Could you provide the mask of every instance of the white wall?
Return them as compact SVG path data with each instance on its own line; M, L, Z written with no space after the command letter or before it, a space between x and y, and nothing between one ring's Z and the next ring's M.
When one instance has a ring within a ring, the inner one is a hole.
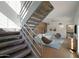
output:
M74 20L74 25L75 23L78 27L77 28L77 35L76 33L77 41L77 52L79 56L79 5L77 8L76 14Z
M74 20L74 24L75 24L79 25L79 7L78 7L76 12Z
M20 21L16 12L6 3L4 2L6 1L0 1L0 12L1 12L10 19L16 24L19 26L20 26Z
M63 39L65 37L66 33L66 27L64 23L63 26L65 27L61 27L57 24L59 24L59 22L51 22L49 26L48 24L48 31L50 28L55 29L56 27L56 33L61 33L63 35Z
M55 32L61 33L63 39L64 38L66 37L66 25L69 25L67 24L72 25L73 24L73 20L69 17L60 17L58 18L50 19L49 18L47 22L46 21L42 21L44 22L49 23L48 28L47 26L48 32L50 28L54 29L55 27L57 31ZM62 23L63 27L61 27L60 28L59 23Z
M77 33L77 40L78 38L77 43L77 53L79 56L79 25L77 28L78 35Z
M2 13L10 19L17 25L20 27L21 26L20 19L19 15L8 5L5 1L0 1L0 12ZM35 1L35 3L34 1L30 7L29 6L28 12L22 23L23 25L26 21L27 20L28 20L32 14L37 8L40 4L42 2L40 1Z

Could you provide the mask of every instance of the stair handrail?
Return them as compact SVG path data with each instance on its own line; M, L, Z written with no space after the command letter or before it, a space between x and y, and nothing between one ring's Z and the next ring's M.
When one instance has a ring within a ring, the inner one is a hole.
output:
M25 23L26 26L30 29L33 34L37 36L37 34ZM39 38L39 37L38 36L38 38Z
M23 7L27 4L26 3L25 1L21 8L20 13L21 14L25 8Z
M25 24L32 32L34 35L38 35L26 24Z
M27 4L31 1L26 1L21 8L20 12L20 16L21 15L27 6Z
M29 40L30 42L36 50L39 55L41 56L41 54L39 50L38 50L30 39L29 36L27 36L27 35L22 28L22 32L26 35ZM24 37L25 37L25 36L24 35Z
M25 29L28 33L30 37L34 40L37 45L41 48L41 46L37 43L33 37L29 32L27 29L28 28L22 27L24 28L25 28Z
M41 48L41 46L39 45L40 44L35 41L34 37L31 34L26 27L24 27L24 25L21 26L23 27L22 29L23 31L22 32L26 35L24 37L27 36L29 41L30 41L30 43L33 45L36 51L38 52L38 54L41 56L41 54L37 47L35 46L35 44L34 45L32 40L34 40L35 43L38 44L39 47ZM26 14L25 14L30 6L32 2L32 1L31 2L26 2L25 5L22 6L23 10L21 8L20 15L23 18L23 16L25 16ZM30 29L33 34L36 35L36 33L33 32L30 27L27 25L29 29ZM29 36L27 36L27 33L24 32L27 31L29 35ZM23 28L26 30L24 31ZM26 4L26 3L28 3ZM29 5L27 6L27 5ZM30 38L32 38L30 39ZM33 39L31 40L31 39ZM23 8L24 7L24 8ZM27 8L26 7L27 7Z
M27 14L29 8L32 4L32 1L26 1L23 5L20 11L20 15L19 13L20 17L21 21L20 19L21 22L25 17Z
M27 25L28 27L35 36L37 36L37 34L26 24L25 23L26 27ZM38 44L36 41L35 42ZM41 47L40 44L39 46ZM38 38L39 38L39 37L38 36Z
M25 12L27 12L27 10L28 10L29 6L31 5L32 1L28 2L27 5L25 6L25 9L24 9L25 11L23 11L23 13L20 14L22 18L25 15ZM21 14L22 14L22 15Z

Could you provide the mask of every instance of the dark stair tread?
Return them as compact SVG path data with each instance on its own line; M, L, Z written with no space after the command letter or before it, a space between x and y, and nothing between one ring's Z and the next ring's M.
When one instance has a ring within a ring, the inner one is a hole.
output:
M34 17L32 16L30 20L33 21L37 22L41 22L41 19L40 19L36 17Z
M21 39L17 39L17 40L8 41L0 43L0 48L8 46L16 45L21 43L25 40Z
M31 27L35 27L35 25L31 25L33 24L27 26ZM27 27L26 23L24 26L25 27Z
M27 56L30 52L31 54L31 50L28 48L24 48L23 50L19 51L16 53L12 54L9 58L24 58L22 57Z
M37 23L40 23L35 21L34 21L30 19L31 20L26 21L28 22Z
M25 58L38 58L32 53L34 52L31 53L24 57Z
M27 44L24 43L22 44L10 47L8 47L4 49L0 50L0 54L2 55L3 54L9 54L15 52L24 48L27 47Z
M8 36L0 37L0 42L2 42L14 40L19 39L20 35L10 35L12 36Z
M31 22L27 22L27 24L32 24L37 25L39 23Z
M3 42L14 40L18 40L18 38L14 37L12 38L8 37L10 38L6 38L0 39L0 43Z
M27 26L31 27L35 27L35 25L30 25L30 24Z
M0 37L4 36L13 35L17 35L21 33L19 32L0 32Z

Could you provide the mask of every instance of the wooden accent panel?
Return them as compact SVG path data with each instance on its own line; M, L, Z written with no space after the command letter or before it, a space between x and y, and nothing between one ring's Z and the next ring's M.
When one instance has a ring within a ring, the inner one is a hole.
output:
M36 30L36 33L45 33L47 30L47 23L42 22L40 23L36 26L35 32Z

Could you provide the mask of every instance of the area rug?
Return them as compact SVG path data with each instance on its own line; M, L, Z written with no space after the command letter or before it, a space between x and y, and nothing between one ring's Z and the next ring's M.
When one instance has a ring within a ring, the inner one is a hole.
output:
M64 41L64 39L55 39L51 42L52 43L46 46L49 47L59 49Z

